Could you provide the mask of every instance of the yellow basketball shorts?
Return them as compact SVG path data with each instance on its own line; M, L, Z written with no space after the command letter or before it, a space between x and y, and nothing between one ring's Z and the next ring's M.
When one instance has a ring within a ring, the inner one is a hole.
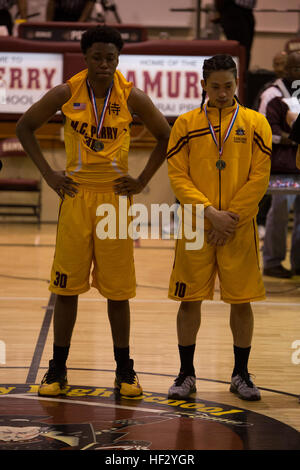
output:
M81 187L74 198L66 196L60 207L57 230L56 246L51 275L50 291L60 295L76 295L86 292L93 286L106 298L113 300L126 300L135 296L136 292L136 285L133 248L133 241L131 237L119 239L119 196L111 192L98 192ZM110 237L99 239L100 223L107 233L111 229ZM108 212L102 211L102 215L98 215L99 207L108 208ZM125 205L128 209L131 200L127 199ZM127 216L127 227L130 222ZM115 233L116 237L110 238Z
M211 246L206 242L207 231L204 235L204 243L202 248L198 250L186 250L185 245L186 241L184 238L176 240L175 257L169 285L169 298L180 301L187 301L212 300L214 295L216 274L219 278L221 299L228 303L244 303L265 299L265 290L260 269L259 252L259 245L256 222L251 220L237 229L233 237L223 246Z

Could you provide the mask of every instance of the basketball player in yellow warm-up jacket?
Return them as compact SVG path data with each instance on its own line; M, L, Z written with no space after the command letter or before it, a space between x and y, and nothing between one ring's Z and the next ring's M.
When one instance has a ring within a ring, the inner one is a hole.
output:
M167 153L169 177L174 192L181 204L201 204L204 208L204 243L202 249L187 249L184 235L177 240L174 264L169 287L169 297L181 302L177 319L178 342L181 365L180 372L169 392L170 397L185 398L196 390L195 370L193 365L196 338L200 325L202 300L213 299L215 277L217 273L220 281L221 299L231 305L230 322L233 336L235 361L230 390L246 400L260 400L260 392L250 379L247 365L250 352L253 328L253 315L250 302L265 299L265 291L259 265L259 245L255 220L259 202L265 193L269 183L272 136L270 127L264 116L241 105L235 97L235 91L238 83L236 66L231 56L219 55L204 61L202 86L204 91L201 107L179 116L172 129ZM206 93L209 99L205 103Z
M125 203L126 215L130 202L130 197L143 189L165 159L170 129L166 120L147 95L127 81L117 69L118 59L123 43L120 33L113 28L98 26L85 32L82 37L81 46L88 68L80 72L65 83L52 89L26 112L17 124L17 134L25 150L37 166L47 183L61 198L55 255L52 269L50 290L57 295L54 313L54 335L53 358L39 388L39 395L55 396L67 393L68 388L66 363L77 312L78 295L89 290L90 286L89 280L92 263L92 284L107 300L108 312L112 333L116 366L115 386L124 396L140 396L142 392L129 351L130 316L129 299L135 296L135 274L133 254L133 240L128 231L128 219L123 227L119 226L119 203ZM36 130L61 108L64 118L65 144L67 159L65 172L54 171L44 158L34 134ZM158 141L144 169L136 180L128 175L128 155L130 136L129 128L133 114L137 114ZM116 216L116 233L107 234L99 225L107 207L114 208ZM120 228L123 236L118 236Z

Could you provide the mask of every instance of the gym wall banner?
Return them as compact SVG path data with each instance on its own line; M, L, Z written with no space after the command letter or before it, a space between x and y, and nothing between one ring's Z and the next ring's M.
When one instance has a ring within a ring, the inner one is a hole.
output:
M159 110L167 117L177 116L199 106L201 102L202 89L201 84L203 62L211 56L194 56L121 54L118 67L128 81L132 81L135 86L147 93ZM33 103L37 101L50 89L63 82L63 76L64 58L63 54L48 53L0 52L0 113L24 113ZM237 57L233 57L238 67L239 62Z
M202 90L201 83L203 62L209 56L191 56L159 55L131 55L121 54L119 58L119 64L118 68L128 81L132 81L135 86L145 92L152 100L158 109L166 116L176 116L196 108L200 105L202 97ZM238 57L233 57L236 63L238 68Z
M63 81L63 55L52 53L35 53L13 52L0 52L0 113L24 113L28 108L42 97L49 90Z

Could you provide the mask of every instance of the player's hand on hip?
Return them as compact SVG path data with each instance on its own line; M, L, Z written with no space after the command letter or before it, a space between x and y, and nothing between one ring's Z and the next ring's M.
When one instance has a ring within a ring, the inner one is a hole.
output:
M126 196L130 196L131 195L140 193L143 189L144 187L141 182L138 178L136 179L130 176L131 175L126 175L126 176L119 178L114 181L114 190L115 194Z
M66 176L64 171L52 171L43 176L47 183L59 196L63 201L66 195L71 196L69 197L74 197L78 191L77 186L78 188L79 184L73 181L70 177Z

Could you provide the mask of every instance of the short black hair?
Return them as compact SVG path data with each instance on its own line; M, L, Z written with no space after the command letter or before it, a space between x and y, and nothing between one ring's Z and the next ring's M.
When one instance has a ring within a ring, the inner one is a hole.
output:
M236 79L237 77L237 69L236 64L231 56L227 54L218 54L208 59L204 60L203 69L203 78L205 83L211 73L215 71L226 70L231 71Z
M218 54L208 59L204 60L203 67L203 79L206 84L207 80L212 72L218 71L222 70L231 71L235 79L237 79L237 67L235 62L232 57L228 54ZM206 92L203 88L202 93L202 101L200 107L201 111L203 110L203 106L205 102L206 96ZM237 96L233 95L240 105L241 104Z
M123 40L120 33L117 29L104 25L102 26L97 26L93 28L89 29L83 33L81 40L81 51L85 54L90 47L95 43L99 42L106 43L110 43L114 44L117 48L119 52L120 52L124 44Z

